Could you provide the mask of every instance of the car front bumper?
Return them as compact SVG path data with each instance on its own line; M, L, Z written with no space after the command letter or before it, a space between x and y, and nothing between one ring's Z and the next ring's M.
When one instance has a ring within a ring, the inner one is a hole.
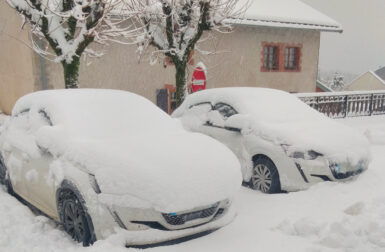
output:
M306 189L315 184L319 182L326 181L345 181L351 179L356 175L360 174L368 168L368 161L364 160L355 165L353 165L347 162L343 163L337 163L331 162L323 157L320 157L314 160L291 159L292 163L290 168L290 172L288 176L280 176L281 182L281 186L282 190L287 191L295 191L302 190Z
M141 208L127 207L112 205L109 206L104 204L99 205L104 210L100 211L93 211L90 213L93 221L95 234L98 239L109 239L113 237L119 236L118 240L124 240L127 246L138 246L156 244L171 241L217 229L231 222L234 218L235 214L231 209L231 204L230 200L226 199L208 206L200 207L186 211L166 214L158 211L152 208Z
M234 210L231 208L226 210L226 213L217 218L215 218L209 222L198 226L177 230L161 230L157 229L137 230L133 230L117 229L115 234L114 234L107 239L110 239L124 241L126 246L130 246L155 245L167 242L175 241L177 242L182 239L188 237L201 234L207 232L216 230L232 222L236 215Z
M368 162L363 160L359 162L355 165L345 162L346 163L338 163L332 162L323 158L320 158L315 160L296 160L295 163L297 168L303 179L307 183L312 184L321 181L342 181L350 179L354 176L359 174L366 170L368 166Z

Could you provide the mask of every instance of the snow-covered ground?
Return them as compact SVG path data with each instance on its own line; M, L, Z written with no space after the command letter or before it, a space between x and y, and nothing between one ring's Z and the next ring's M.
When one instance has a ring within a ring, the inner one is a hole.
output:
M308 190L294 193L273 195L267 195L242 187L234 201L234 205L238 210L238 216L231 224L219 230L201 238L172 246L151 248L147 251L222 251L257 251L314 252L329 251L370 252L385 251L385 171L384 167L385 159L385 116L375 116L340 120L340 122L350 125L365 133L371 141L372 161L368 170L355 179L346 183L334 183L328 182L317 184ZM125 249L117 238L112 236L109 240L99 241L91 247L84 248L74 242L52 221L44 217L34 215L31 210L0 189L0 251L4 252L39 251L79 251L135 251L136 249Z

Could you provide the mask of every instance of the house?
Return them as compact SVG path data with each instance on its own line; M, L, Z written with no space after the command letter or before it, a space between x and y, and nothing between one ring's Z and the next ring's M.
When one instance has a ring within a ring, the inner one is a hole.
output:
M347 90L351 91L372 90L385 90L385 67L382 67L375 71L369 71L363 74L351 82L347 88Z
M227 34L215 33L216 39L207 40L199 45L200 50L215 52L213 55L205 56L195 52L189 71L190 75L189 82L198 66L205 68L206 72L204 79L196 80L207 88L238 86L265 87L279 89L294 93L301 92L315 92L317 79L321 32L343 32L339 23L298 0L254 0L245 14L237 19L227 20L235 26L234 32ZM166 61L150 66L146 59L142 59L139 64L135 52L137 47L117 44L113 44L105 50L109 50L103 58L83 59L80 69L80 85L84 88L109 88L127 90L144 96L160 106L169 113L174 108L173 99L175 70L173 66L168 65ZM6 5L3 0L0 4L0 17L6 20L6 25L0 23L5 32L0 34L0 41L2 45L0 49L0 109L9 114L16 99L24 94L35 90L57 88L64 88L61 65L52 63L28 50L24 43L19 41L27 41L28 35L26 31L22 32L17 28L21 25L16 12ZM93 47L97 49L99 45L94 44Z

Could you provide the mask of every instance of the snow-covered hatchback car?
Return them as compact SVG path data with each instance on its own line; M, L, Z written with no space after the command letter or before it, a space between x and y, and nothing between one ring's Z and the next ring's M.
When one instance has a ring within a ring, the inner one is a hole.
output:
M230 222L235 215L229 210L231 198L241 185L241 175L239 162L228 148L207 136L186 131L180 124L143 97L123 91L82 89L80 90L56 90L36 92L20 98L13 109L12 116L1 129L0 142L1 151L0 178L6 185L9 191L14 192L49 216L62 223L64 228L75 240L87 245L98 239L103 239L113 233L123 236L127 245L144 245L162 242L216 229Z
M180 118L186 129L206 134L218 140L228 146L237 156L241 163L244 181L250 184L252 188L268 193L273 193L283 191L294 191L304 189L319 181L329 181L344 180L365 170L368 165L368 141L363 135L348 127L330 119L306 105L293 95L282 91L262 88L221 88L198 92L187 97L181 107L174 112L173 117Z

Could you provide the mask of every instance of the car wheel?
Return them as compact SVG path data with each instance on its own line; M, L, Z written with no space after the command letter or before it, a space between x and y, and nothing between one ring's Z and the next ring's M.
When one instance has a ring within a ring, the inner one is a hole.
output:
M9 178L9 174L8 173L2 157L0 153L0 184L1 184L5 185L8 193L12 195L14 194L13 188Z
M3 164L3 159L0 153L0 182L1 184L5 184L5 181L7 173L5 167L4 162Z
M280 192L280 184L279 175L276 167L272 161L266 157L259 157L254 160L254 166L252 172L252 176L250 181L250 185L253 189L261 191L265 193L276 193Z
M59 211L60 211L60 218L63 226L65 230L74 240L83 244L83 246L89 246L93 241L92 237L92 233L90 229L90 219L81 202L76 195L76 194L71 191L67 190L61 194L65 197L61 199Z

